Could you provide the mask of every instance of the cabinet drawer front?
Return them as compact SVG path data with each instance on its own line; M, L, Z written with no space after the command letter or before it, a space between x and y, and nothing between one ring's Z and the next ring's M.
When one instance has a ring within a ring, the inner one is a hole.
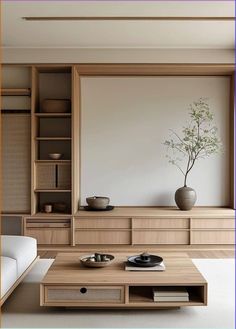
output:
M66 227L69 228L70 226L70 224L68 223L50 223L52 222L48 223L39 223L35 222L37 223L27 223L26 226L28 228L38 228L42 227L47 228L62 228Z
M91 229L102 228L100 229L107 228L111 229L114 228L127 228L127 229L131 228L131 220L128 218L93 218L89 217L91 218L76 218L75 221L75 227L81 229Z
M158 228L174 228L172 229L181 228L189 228L189 219L185 218L134 218L133 221L133 227L136 228L144 228L142 229L149 228Z
M193 231L191 237L191 244L234 244L235 238L235 233L232 229L232 231Z
M133 244L189 244L189 232L187 231L168 231L170 232L164 231L137 231L133 233Z
M25 234L27 236L28 236L32 237L36 239L38 244L69 244L70 242L70 229L64 228L27 228Z
M46 303L49 302L67 302L69 303L74 302L81 303L79 302L87 303L85 302L92 303L100 303L104 302L117 303L124 303L124 288L121 286L113 286L109 287L97 286L45 286L45 299Z
M91 231L93 230L89 231L84 230L80 231L77 230L75 233L75 240L76 244L126 244L130 244L131 242L131 232L129 231Z
M194 218L196 219L192 219L191 227L194 228L205 229L209 228L220 229L228 228L229 229L234 229L235 227L235 220L232 218L220 218L216 219L202 218Z

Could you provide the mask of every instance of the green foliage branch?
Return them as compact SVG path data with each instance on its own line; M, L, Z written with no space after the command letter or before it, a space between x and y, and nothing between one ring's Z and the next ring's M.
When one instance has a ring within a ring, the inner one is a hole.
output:
M190 104L189 111L190 120L188 124L182 128L182 135L178 135L175 131L171 130L171 137L163 143L167 147L168 155L167 153L168 162L176 166L180 170L184 177L184 186L187 186L187 179L190 172L193 168L197 160L206 158L213 154L219 153L221 149L222 144L218 136L218 129L213 123L213 115L206 99L202 98ZM186 160L186 166L184 170L181 165L182 160Z

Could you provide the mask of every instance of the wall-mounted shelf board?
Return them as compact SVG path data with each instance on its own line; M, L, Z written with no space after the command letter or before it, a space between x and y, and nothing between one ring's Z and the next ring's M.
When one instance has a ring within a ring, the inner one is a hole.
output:
M36 189L33 191L38 192L71 192L71 189Z
M38 117L70 117L71 115L71 113L36 113L34 114Z
M30 96L31 94L31 90L28 88L5 88L1 89L1 95L4 96Z
M69 137L36 137L36 140L41 141L48 141L46 140L53 141L64 141L71 140L71 138Z
M67 163L71 163L71 160L36 160L35 163L45 163L60 164Z

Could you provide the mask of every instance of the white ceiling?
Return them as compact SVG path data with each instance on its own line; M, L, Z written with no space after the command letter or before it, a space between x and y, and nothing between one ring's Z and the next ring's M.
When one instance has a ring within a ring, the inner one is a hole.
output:
M10 1L4 0L2 4L2 41L4 47L30 48L34 47L59 48L163 48L205 48L234 49L234 21L228 21L26 21L21 17L30 16L135 16L184 16L188 17L203 16L222 16L226 17L234 16L234 1L117 1L18 1Z

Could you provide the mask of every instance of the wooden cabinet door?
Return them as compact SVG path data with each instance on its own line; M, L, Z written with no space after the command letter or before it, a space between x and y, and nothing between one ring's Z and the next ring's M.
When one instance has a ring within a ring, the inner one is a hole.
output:
M31 159L31 151L30 120L30 114L2 114L2 192L2 212L7 213L30 213L30 202L31 198L30 195L31 167L30 163Z

